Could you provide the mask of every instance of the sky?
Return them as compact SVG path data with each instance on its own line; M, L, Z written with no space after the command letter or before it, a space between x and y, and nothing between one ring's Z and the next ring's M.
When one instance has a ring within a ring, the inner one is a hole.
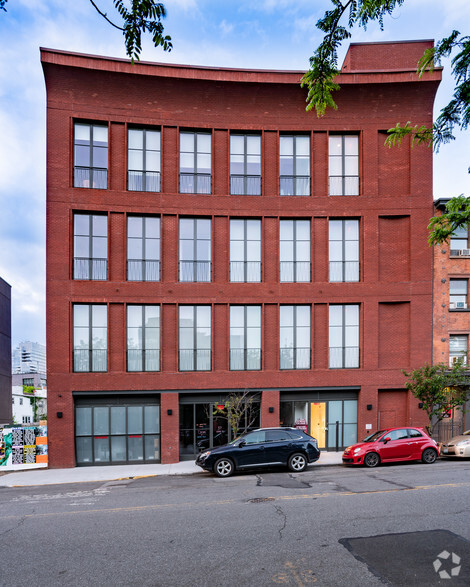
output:
M126 58L122 33L105 22L88 0L8 0L6 13L0 10L0 38L2 42L0 63L0 276L12 286L12 346L28 339L45 345L45 216L46 212L45 165L46 139L45 135L46 105L45 87L38 47L45 47L122 58ZM154 47L149 39L143 42L142 60L167 63L248 68L307 70L309 58L322 38L315 24L331 6L330 0L167 0L166 5L165 33L171 35L174 47L170 54ZM405 0L405 4L384 20L384 31L375 22L365 30L358 28L354 30L351 42L427 39L441 40L454 29L470 35L470 0ZM464 193L470 197L470 176L467 172L470 156L470 131L456 133L456 140L434 155L434 198L455 196ZM451 98L453 86L448 60L435 103L435 117ZM110 18L116 16L111 0L94 0ZM340 54L340 64L348 46L346 42Z

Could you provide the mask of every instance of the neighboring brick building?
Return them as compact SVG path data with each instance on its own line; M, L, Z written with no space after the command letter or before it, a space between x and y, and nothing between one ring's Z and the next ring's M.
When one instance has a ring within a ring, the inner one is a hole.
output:
M432 250L426 245L428 219L432 213L432 151L424 147L385 149L386 130L401 120L431 125L434 96L441 77L440 69L419 79L415 72L417 60L432 41L351 45L338 80L342 86L336 97L339 108L320 119L305 110L306 91L298 86L302 72L265 71L143 63L42 49L41 56L47 86L47 341L50 463L53 467L124 461L171 462L194 457L199 448L231 437L219 406L231 391L252 391L261 404L252 425L292 425L305 420L321 446L331 449L348 445L378 426L426 423L416 401L404 391L401 369L420 366L432 356Z
M434 247L434 297L433 340L433 363L443 363L451 365L454 361L460 360L467 364L469 350L470 320L469 286L470 272L470 251L469 232L468 228L461 228L454 234L449 243ZM440 440L446 440L452 436L461 433L470 427L470 414L464 414L456 409L450 416L442 421L439 426L439 434ZM437 216L444 211L449 199L442 198L434 202Z
M12 397L11 362L11 286L0 277L0 424L10 424L12 416Z

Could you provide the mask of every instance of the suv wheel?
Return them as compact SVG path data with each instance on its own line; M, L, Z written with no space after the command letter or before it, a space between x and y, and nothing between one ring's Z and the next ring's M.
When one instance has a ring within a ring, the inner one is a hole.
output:
M219 458L215 463L213 469L214 473L219 477L228 477L233 474L234 470L234 464L230 459L226 458Z
M307 460L305 456L301 453L295 453L289 458L288 465L289 470L295 472L300 472L304 471L307 466Z

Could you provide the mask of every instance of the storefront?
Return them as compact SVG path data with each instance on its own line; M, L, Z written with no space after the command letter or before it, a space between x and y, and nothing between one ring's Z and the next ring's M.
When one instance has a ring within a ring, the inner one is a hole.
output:
M297 393L281 393L280 400L280 425L302 427L311 435L317 439L319 448L326 450L341 450L357 441L357 391L349 391L333 392L329 391L307 392Z
M192 460L203 450L225 444L233 439L233 434L228 412L225 406L226 397L218 394L217 397L211 396L188 396L180 395L180 423L179 428L180 450L180 460ZM259 393L252 396L252 401L247 404L239 424L239 432L258 428L260 424L260 402Z
M159 398L155 396L119 396L113 395L113 397L76 397L75 402L75 441L77 466L103 465L108 464L160 462L160 411Z

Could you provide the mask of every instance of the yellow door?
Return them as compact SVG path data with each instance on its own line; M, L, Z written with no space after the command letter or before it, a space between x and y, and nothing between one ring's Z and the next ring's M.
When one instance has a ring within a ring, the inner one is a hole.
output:
M325 432L326 428L326 403L311 403L310 406L311 413L310 414L310 435L317 439L318 447L320 448L324 448L326 443L326 436Z

